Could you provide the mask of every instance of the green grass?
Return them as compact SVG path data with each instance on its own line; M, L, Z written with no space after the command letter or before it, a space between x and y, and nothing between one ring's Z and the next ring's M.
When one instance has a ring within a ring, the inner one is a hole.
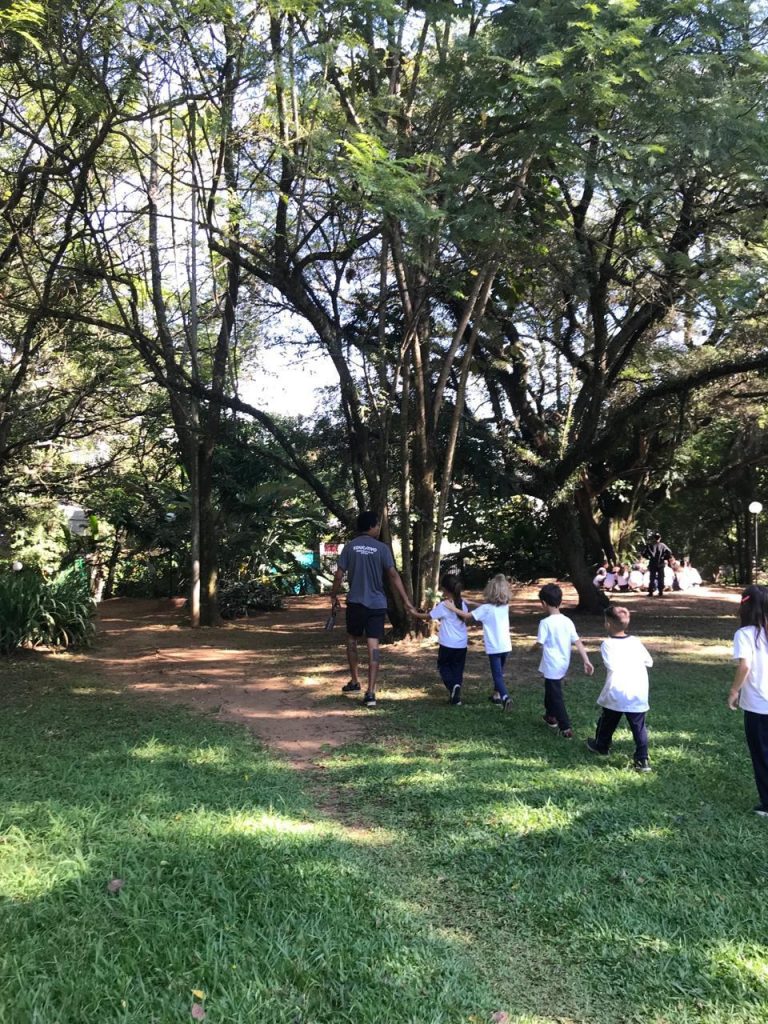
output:
M694 651L662 657L652 671L651 755L655 773L641 777L626 769L632 750L628 731L620 731L610 760L590 759L581 742L554 738L540 721L540 689L517 687L513 715L486 706L482 660L473 660L465 708L449 708L440 690L381 701L376 717L380 740L327 755L324 768L308 780L258 748L243 732L175 709L126 701L88 677L66 658L22 659L2 666L4 740L0 792L0 1019L17 1024L161 1024L189 1020L193 989L203 990L210 1024L375 1024L472 1024L502 1009L514 1024L637 1022L723 1024L768 1021L767 823L746 813L756 800L739 715L726 712L724 698L731 671L720 649L701 639ZM580 738L591 731L599 679L574 681L566 696ZM117 894L106 891L113 877L126 882Z

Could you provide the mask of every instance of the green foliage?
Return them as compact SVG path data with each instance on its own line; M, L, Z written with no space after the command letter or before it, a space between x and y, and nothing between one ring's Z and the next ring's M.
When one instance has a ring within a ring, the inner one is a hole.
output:
M39 646L67 647L86 645L94 633L94 618L95 606L89 592L88 582L81 568L76 565L60 573L49 581L39 572L33 569L0 572L0 654L7 654L21 646Z
M460 556L450 556L461 570L467 584L482 586L493 573L502 571L520 581L531 581L543 575L557 575L563 571L554 549L545 511L539 504L522 495L506 499L495 499L480 506L471 499L456 509L448 533L448 539L461 545Z

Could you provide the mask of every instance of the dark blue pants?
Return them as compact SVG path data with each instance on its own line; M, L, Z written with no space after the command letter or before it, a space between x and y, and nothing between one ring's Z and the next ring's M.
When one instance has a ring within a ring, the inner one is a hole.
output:
M563 690L563 679L545 679L544 703L546 716L556 719L561 730L567 730L571 728L571 724L564 701Z
M661 566L656 568L652 567L649 568L649 584L648 591L652 595L657 588L660 595L664 592L664 564Z
M463 674L466 660L467 648L453 648L439 645L437 663L439 674L449 693L452 693L453 687L457 685L461 686L463 681Z
M503 673L505 663L509 652L490 654L488 655L494 687L502 699L508 697L508 693L504 682Z
M635 742L634 760L639 761L647 760L648 754L648 736L646 724L646 712L624 712L603 708L597 723L595 742L598 748L606 753L610 750L613 734L623 715L626 717Z
M744 715L745 734L753 766L755 780L761 807L768 810L768 715L745 710Z

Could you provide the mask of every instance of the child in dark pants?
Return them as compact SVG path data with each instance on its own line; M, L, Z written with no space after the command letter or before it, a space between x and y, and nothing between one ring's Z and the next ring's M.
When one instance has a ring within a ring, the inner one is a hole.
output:
M539 671L545 679L544 703L545 707L544 722L551 728L557 730L559 736L568 739L573 738L573 731L563 698L563 682L570 665L571 649L574 645L581 656L585 674L590 675L594 674L594 668L570 618L561 613L562 591L557 584L545 584L539 592L539 600L546 614L539 624L535 649L541 648L541 659Z
M468 644L468 634L466 625L462 620L445 602L449 601L464 612L468 612L468 606L461 596L462 586L460 578L454 574L445 574L440 581L443 600L428 613L417 613L414 617L426 620L435 620L439 622L437 667L441 678L448 691L450 703L456 706L461 706L461 691Z
M744 711L745 734L752 762L759 802L753 812L768 819L768 588L751 584L743 591L740 607L741 628L734 634L733 658L738 662L734 680L728 696L728 706L733 710L740 708Z
M613 734L623 714L628 721L635 743L633 767L640 772L651 772L648 756L648 740L645 714L649 710L648 695L649 687L647 670L654 662L639 638L626 634L631 617L628 608L612 605L605 611L605 622L609 637L601 644L601 656L607 671L606 682L597 701L602 710L597 726L595 738L586 740L589 751L599 755L609 755Z

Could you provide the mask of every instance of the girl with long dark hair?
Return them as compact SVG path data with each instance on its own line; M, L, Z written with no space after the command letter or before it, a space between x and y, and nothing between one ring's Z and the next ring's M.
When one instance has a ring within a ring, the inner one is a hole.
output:
M743 709L746 739L752 761L759 802L753 812L768 819L768 588L752 584L743 591L740 606L740 627L734 635L733 657L737 664L734 680L728 695L728 705L732 710Z

